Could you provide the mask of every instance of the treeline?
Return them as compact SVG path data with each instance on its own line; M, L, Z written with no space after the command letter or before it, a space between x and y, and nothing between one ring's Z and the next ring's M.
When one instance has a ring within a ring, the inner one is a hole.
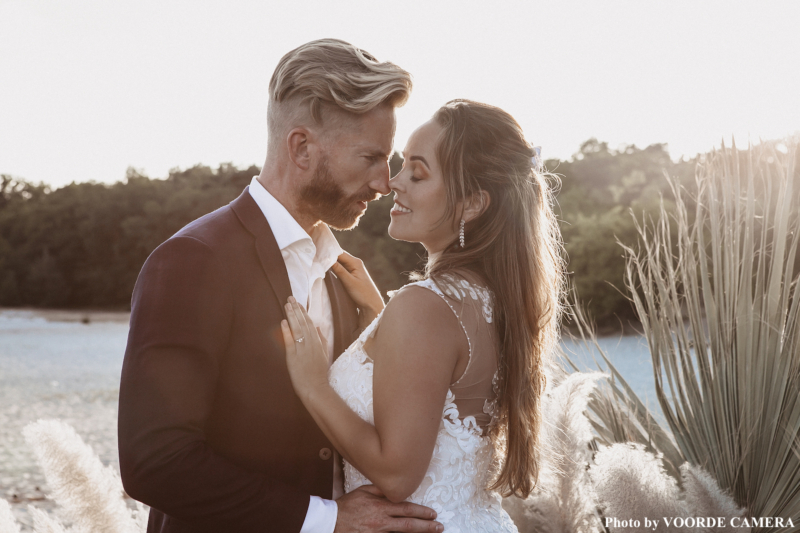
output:
M0 191L0 306L24 306L78 308L126 308L140 268L151 251L187 223L235 199L260 170L254 166L243 170L225 163L215 170L202 166L172 171L166 179L152 179L130 169L124 181L112 184L74 183L55 190L3 175ZM694 169L694 161L671 162L665 145L657 144L641 150L632 145L616 151L591 138L569 161L547 160L547 169L561 176L557 209L572 279L590 314L601 324L627 323L634 315L624 293L624 258L616 239L628 244L636 243L635 224L630 210L640 219L658 208L660 197L668 188L663 172L691 182ZM336 234L343 248L364 260L382 291L396 289L407 281L407 273L421 267L425 250L419 245L391 240L387 233L391 195L372 203L356 229ZM395 173L403 163L397 153L391 163Z

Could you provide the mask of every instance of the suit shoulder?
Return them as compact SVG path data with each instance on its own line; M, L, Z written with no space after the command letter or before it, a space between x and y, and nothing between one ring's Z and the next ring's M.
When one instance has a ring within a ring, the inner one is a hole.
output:
M187 237L202 242L212 249L216 249L229 243L239 237L243 237L249 234L228 204L189 223L173 235L170 239L182 237Z

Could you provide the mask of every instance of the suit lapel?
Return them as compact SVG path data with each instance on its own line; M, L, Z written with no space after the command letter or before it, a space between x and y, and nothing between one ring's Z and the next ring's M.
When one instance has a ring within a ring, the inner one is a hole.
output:
M241 222L255 238L255 249L264 272L280 305L283 306L292 293L286 265L273 233L264 215L246 188L243 193L229 204ZM358 324L358 315L355 304L346 292L339 279L330 270L326 272L325 281L331 305L334 334L334 360L347 348L357 332Z
M255 238L255 249L262 267L280 305L284 305L291 294L291 287L285 263L273 233L264 215L246 188L243 193L230 204L233 210L241 222Z
M345 336L342 330L342 317L343 313L342 304L342 295L338 292L342 289L341 283L332 271L328 270L325 277L325 281L331 305L331 309L333 318L334 340L333 345L333 358L334 360L345 350L344 341Z

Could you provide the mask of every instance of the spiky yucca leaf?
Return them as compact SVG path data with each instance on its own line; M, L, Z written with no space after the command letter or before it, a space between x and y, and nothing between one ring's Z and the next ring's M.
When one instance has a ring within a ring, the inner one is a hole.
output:
M639 249L625 248L628 259L626 279L653 358L657 397L682 455L692 464L704 467L751 515L800 519L800 458L793 450L793 443L800 435L800 318L796 268L800 223L797 162L797 141L789 141L779 151L774 143L764 143L741 153L734 147L711 153L698 168L696 213L691 223L680 186L671 179L675 202L676 242L669 229L670 216L663 207L658 222L640 226Z
M589 418L599 443L610 446L615 443L637 442L644 445L647 451L663 454L664 460L664 468L681 484L679 468L686 460L675 444L670 431L661 427L653 414L637 395L614 365L599 343L593 328L582 311L577 294L573 291L571 295L572 304L569 315L577 333L571 337L576 346L582 346L586 351L600 354L602 363L595 358L596 367L610 374L610 379L593 391L588 407L591 414ZM559 355L564 364L574 371L580 370L567 351L561 349Z

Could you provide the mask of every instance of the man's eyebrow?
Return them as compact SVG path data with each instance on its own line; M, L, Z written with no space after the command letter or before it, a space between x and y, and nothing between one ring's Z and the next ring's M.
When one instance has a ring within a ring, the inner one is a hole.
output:
M381 149L374 149L367 152L370 157L379 157L388 160L392 157L392 152L387 153L385 152Z

